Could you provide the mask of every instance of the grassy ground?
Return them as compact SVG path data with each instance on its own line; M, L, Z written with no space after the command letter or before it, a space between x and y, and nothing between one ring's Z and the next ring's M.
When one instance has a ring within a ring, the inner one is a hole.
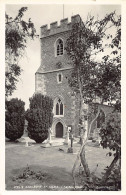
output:
M40 144L35 144L29 147L25 147L25 144L19 142L17 143L7 142L6 149L6 167L5 171L6 177L6 189L9 190L73 190L72 185L73 187L73 181L71 173L72 168L78 151L80 146L79 144L74 144L74 154L67 153L68 146L65 145L63 146L47 148L42 148ZM89 167L92 172L96 169L96 175L101 176L101 172L103 172L105 167L109 165L112 161L112 157L106 156L107 150L104 150L101 148L90 146L86 146L86 156ZM26 179L20 177L23 173L27 166L29 167L30 171L34 172L30 176L28 172ZM61 148L65 151L59 151L59 148ZM40 179L37 175L43 175Z

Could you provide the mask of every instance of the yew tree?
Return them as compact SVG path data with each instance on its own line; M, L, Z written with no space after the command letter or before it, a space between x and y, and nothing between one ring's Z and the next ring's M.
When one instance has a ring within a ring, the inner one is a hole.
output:
M83 109L85 105L93 102L94 103L97 98L100 104L107 102L112 103L113 101L117 102L120 101L120 93L121 63L121 16L117 16L114 12L107 15L101 20L97 19L96 21L94 17L88 16L88 17L85 23L81 19L73 24L72 29L68 38L66 42L66 51L68 55L71 60L73 67L71 72L71 76L69 77L68 82L70 86L74 92L75 96L79 94L80 100L80 119L81 125L85 130L85 120L82 114L83 113ZM86 139L83 143L78 154L77 159L81 156L81 162L84 168L86 176L90 178L90 171L86 162L85 153L85 144L88 138L88 135ZM100 110L96 107L97 112L95 111L96 116L92 119L87 135L91 134L90 133L91 127L93 123L99 115ZM73 175L76 165L77 161L76 159L73 169Z
M13 18L6 13L5 16L5 61L6 65L5 78L5 92L6 97L10 96L16 88L16 83L17 83L22 70L20 65L19 63L22 57L24 57L26 46L27 48L27 43L28 39L29 39L33 40L36 36L37 38L36 31L36 30L32 21L30 17L28 21L25 21L24 19L24 15L28 8L26 7L22 7L18 12L17 16L14 18Z
M12 141L14 141L18 139L22 136L24 132L25 118L25 103L21 100L17 98L13 98L10 100L6 100L6 104L4 105L6 105L5 120L5 136Z
M51 127L53 120L53 112L52 114L53 106L53 101L50 97L42 95L41 93L36 93L38 94L34 94L31 98L29 98L30 103L30 107L26 112L25 117L28 122L28 126L27 128L28 132L28 136L32 139L36 141L36 143L41 143L48 138L48 132L50 127Z

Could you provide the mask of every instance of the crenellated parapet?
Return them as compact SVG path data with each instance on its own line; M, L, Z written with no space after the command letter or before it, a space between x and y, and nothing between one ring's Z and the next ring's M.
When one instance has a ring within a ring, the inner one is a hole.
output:
M79 22L81 20L80 15L75 15L71 17L71 22L68 22L68 18L67 18L60 20L60 24L58 27L58 23L57 21L50 24L50 28L49 29L47 24L42 26L41 27L41 34L40 36L41 38L56 34L61 32L65 32L66 31L71 30L72 25L76 22Z

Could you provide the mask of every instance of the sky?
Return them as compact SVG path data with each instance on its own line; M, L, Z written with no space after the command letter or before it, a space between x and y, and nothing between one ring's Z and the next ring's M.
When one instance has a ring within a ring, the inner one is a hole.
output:
M20 65L23 70L22 74L21 75L17 84L17 91L16 89L11 97L11 98L15 98L16 97L22 99L25 103L25 108L26 110L29 106L29 97L30 97L34 94L35 90L35 73L39 67L40 65L40 39L38 38L33 41L29 41L27 45L26 54L20 62ZM58 21L58 25L59 24L61 19L63 19L63 5L61 4L14 4L8 5L6 3L6 13L10 16L14 17L17 15L18 11L21 7L28 7L28 9L25 13L25 15L24 19L26 19L31 18L31 19L34 24L38 35L40 32L40 27L43 25L48 24L48 28L50 27L49 24L53 22ZM83 21L85 21L87 17L88 13L89 13L93 16L101 18L104 18L105 15L115 11L117 15L121 14L121 9L120 5L97 5L71 4L64 4L64 18L68 18L70 23L71 17L72 16L78 14L80 15Z

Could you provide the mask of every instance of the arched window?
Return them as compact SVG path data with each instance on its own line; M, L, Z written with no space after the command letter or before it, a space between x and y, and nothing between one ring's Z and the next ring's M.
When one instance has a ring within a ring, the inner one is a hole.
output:
M60 116L62 116L64 114L63 103L60 98L59 98L55 100L55 105L54 103L55 109L55 115Z
M60 115L63 115L63 105L61 101L60 106Z
M97 120L97 128L101 128L102 125L105 121L105 114L101 109L98 117Z
M56 42L56 46L55 44L56 48L55 47L56 50L56 56L64 55L63 54L63 40L59 38Z
M56 115L59 115L59 104L57 102L56 107Z

